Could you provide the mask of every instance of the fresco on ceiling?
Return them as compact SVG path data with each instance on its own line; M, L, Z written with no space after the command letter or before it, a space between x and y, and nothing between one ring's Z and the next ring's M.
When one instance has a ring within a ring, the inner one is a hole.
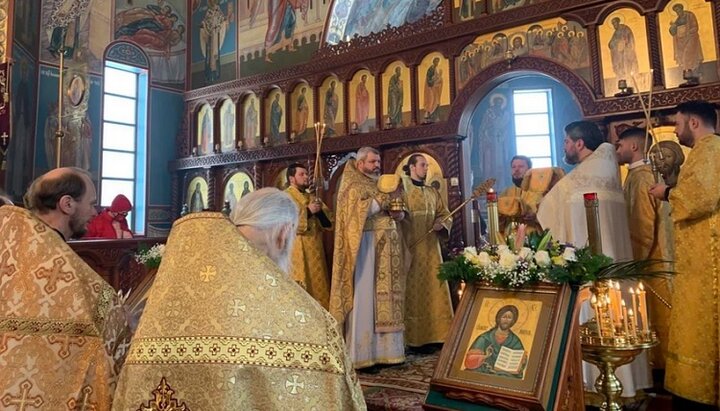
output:
M86 75L86 67L75 69L67 69L63 79L64 88L69 92L73 84L83 84L84 91L79 99L72 102L70 97L71 93L66 93L63 98L63 110L62 121L64 136L62 143L61 165L78 167L94 172L97 168L100 150L101 98L102 94L101 77ZM56 143L55 134L58 130L58 68L41 65L40 68L38 101L35 152L35 176L40 174L55 166L55 157Z
M490 65L504 60L508 56L536 56L552 60L567 67L590 83L591 79L589 52L586 30L578 23L560 18L556 18L521 26L496 33L485 34L478 37L472 43L465 47L456 61L457 86L460 90L479 72Z
M243 77L282 69L310 61L313 53L318 49L331 1L325 0L303 0L285 1L241 0L238 5L238 42L239 76Z
M336 44L342 41L348 41L357 36L362 37L382 31L387 27L396 27L415 22L434 11L443 0L338 0L334 4L325 40L329 44Z
M191 81L193 89L236 79L236 43L237 39L236 16L236 0L192 0L191 5L192 43L191 58Z
M0 163L6 166L6 181L4 187L6 192L13 198L21 199L33 177L33 138L35 125L36 103L36 86L37 72L34 59L21 48L13 50L12 81L12 130L6 152L2 153L2 146L0 146Z
M36 55L35 50L37 46L38 36L42 30L37 30L40 7L34 7L35 3L30 1L15 1L14 6L13 39L27 51L32 51L31 55Z
M455 19L461 21L473 19L483 15L501 12L514 9L519 7L542 2L543 0L454 0L453 5L453 14Z
M186 21L187 5L185 0L137 0L130 2L116 2L116 8L114 18L114 36L115 40L131 41L141 46L150 59L151 83L163 86L183 90L185 85L185 58L187 45L186 38L187 26Z
M42 2L40 40L40 61L58 65L61 50L65 51L65 66L75 66L86 65L88 70L93 73L102 73L102 61L105 48L112 40L111 28L112 24L112 0L46 0Z

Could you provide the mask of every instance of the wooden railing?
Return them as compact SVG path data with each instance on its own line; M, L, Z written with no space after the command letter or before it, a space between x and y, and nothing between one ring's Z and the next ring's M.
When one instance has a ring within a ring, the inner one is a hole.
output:
M158 243L165 243L167 238L132 238L134 239L110 240L86 240L70 241L69 244L78 255L110 284L116 289L125 292L136 287L143 279L147 273L147 268L135 261L134 255L139 249L144 247L149 248Z

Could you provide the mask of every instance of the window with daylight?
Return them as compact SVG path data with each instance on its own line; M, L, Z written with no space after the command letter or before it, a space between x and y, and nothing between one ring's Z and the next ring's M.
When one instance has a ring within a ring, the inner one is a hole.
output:
M516 151L517 155L524 155L532 159L533 168L550 167L556 164L553 154L553 129L551 108L552 104L552 95L550 89L518 89L513 91L513 107Z
M117 194L124 194L131 202L134 208L127 218L133 233L141 235L145 233L147 173L147 114L148 74L147 70L112 61L106 61L104 71L102 147L100 182L100 205L108 208Z

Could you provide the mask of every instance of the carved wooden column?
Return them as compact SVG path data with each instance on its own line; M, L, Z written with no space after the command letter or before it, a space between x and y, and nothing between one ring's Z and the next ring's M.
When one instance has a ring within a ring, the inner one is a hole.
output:
M382 84L382 71L377 72L370 72L374 75L375 81L375 118L375 130L380 131L384 129L383 107L382 108L383 101L382 97L383 93Z
M208 185L208 203L206 206L209 210L214 211L219 211L219 208L216 209L216 203L215 199L216 193L216 179L214 174L210 168L206 168L203 173Z
M588 44L590 49L590 56L597 56L597 58L591 58L591 64L593 85L592 85L594 93L596 97L603 97L603 80L601 72L601 63L599 58L600 54L598 34L596 24L591 24L586 27L587 31Z
M651 68L653 69L652 87L662 89L664 88L664 73L660 50L661 45L658 27L658 15L655 11L646 13L646 28L649 41L650 63Z
M349 80L348 78L342 80L343 92L343 132L340 136L346 136L350 134L350 115L349 111L350 89L350 83L352 76Z
M180 205L185 202L181 200L181 193L179 181L179 172L175 171L172 175L171 188L171 214L173 219L177 219L180 215Z
M416 126L421 123L418 119L418 113L420 109L419 94L419 88L418 81L419 77L418 72L419 65L416 63L414 63L408 67L410 67L410 80L411 102L411 122L410 126Z
M449 74L448 78L450 90L450 106L454 102L456 95L456 86L455 88L456 82L456 59L457 57L451 54L448 59L448 68Z

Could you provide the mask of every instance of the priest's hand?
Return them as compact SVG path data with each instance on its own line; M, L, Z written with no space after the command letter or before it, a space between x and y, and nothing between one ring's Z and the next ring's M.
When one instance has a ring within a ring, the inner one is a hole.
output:
M667 201L666 194L666 193L668 186L662 183L657 183L652 185L649 189L649 194L658 199Z
M315 214L321 210L321 204L318 202L312 201L307 207L311 214Z
M390 211L389 213L391 218L396 221L400 221L403 220L404 216L404 212L402 211Z
M444 230L444 226L442 225L441 220L436 220L433 225L433 230L436 231L440 231Z

